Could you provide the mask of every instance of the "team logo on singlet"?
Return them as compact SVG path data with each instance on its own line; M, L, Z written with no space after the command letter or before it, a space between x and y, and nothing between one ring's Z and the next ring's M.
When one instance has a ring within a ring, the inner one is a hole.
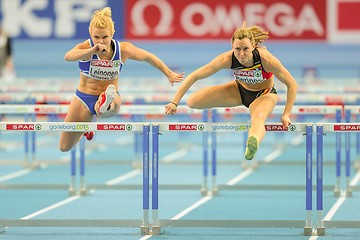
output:
M89 73L90 77L91 77L97 80L111 80L115 78L119 75L120 71L120 64L121 66L120 60L91 60L90 64Z

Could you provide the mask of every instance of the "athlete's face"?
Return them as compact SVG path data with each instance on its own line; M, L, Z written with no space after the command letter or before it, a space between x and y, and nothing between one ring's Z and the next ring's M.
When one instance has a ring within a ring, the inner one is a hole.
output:
M90 36L94 44L102 44L108 47L110 47L111 39L113 38L113 34L111 32L108 28L92 27L90 29Z
M235 39L232 45L232 46L234 53L235 56L242 65L247 66L247 65L250 66L253 64L253 57L252 52L254 48L249 38L244 38L242 39Z

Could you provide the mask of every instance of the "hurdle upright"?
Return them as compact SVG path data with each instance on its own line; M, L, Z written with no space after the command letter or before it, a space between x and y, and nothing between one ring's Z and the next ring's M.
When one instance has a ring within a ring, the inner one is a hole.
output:
M316 200L317 198L317 227L316 231L318 236L322 236L325 235L325 228L329 227L342 228L360 228L360 221L335 221L328 219L323 218L323 137L326 132L334 132L338 133L343 132L360 132L360 123L316 123L317 147L316 167L317 175L317 190L316 188L317 195ZM351 189L348 183L347 188L344 194L346 196L350 196ZM347 167L346 174L350 174L349 168ZM351 165L350 164L350 159L348 158L347 166ZM348 140L346 144L349 144Z
M188 123L178 122L154 123L152 125L152 208L152 231L153 235L160 234L161 227L214 227L253 228L266 228L270 227L287 228L304 228L304 235L311 235L313 231L312 226L312 141L313 123L294 123L287 128L283 127L281 123L267 123L265 127L267 131L273 131L275 129L287 132L304 132L306 135L306 144L305 165L306 177L305 181L306 199L306 212L305 220L258 220L260 221L235 220L158 220L158 213L159 169L159 133L168 132L188 131L195 132L237 132L248 131L250 125L247 123L200 123L190 122Z
M345 121L348 123L350 123L354 114L355 118L354 121L359 121L360 113L360 105L353 105L349 106L344 106L345 116ZM360 132L357 132L356 135L356 160L354 161L354 165L355 169L360 170ZM350 152L348 147L346 147L346 157L349 158L350 158ZM349 141L350 143L350 132L346 133L346 141Z

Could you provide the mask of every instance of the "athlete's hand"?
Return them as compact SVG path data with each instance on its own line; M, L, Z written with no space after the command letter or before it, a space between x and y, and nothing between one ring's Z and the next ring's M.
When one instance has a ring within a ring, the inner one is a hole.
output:
M288 127L291 123L291 121L289 115L285 114L283 114L281 118L281 121L283 125L283 127Z
M97 54L101 53L106 52L106 45L98 43L99 44L94 45L93 50L94 52L92 53Z
M169 103L165 106L165 113L168 114L175 114L177 110L177 105L171 102Z
M169 83L173 86L175 82L180 82L184 80L185 73L184 72L180 73L176 73L171 71L171 73L167 76Z

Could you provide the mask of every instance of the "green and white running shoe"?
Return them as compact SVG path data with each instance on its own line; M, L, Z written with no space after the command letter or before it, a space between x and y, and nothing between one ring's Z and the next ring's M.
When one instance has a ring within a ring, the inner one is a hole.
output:
M250 135L248 139L246 145L245 155L244 156L246 160L252 160L257 151L259 147L259 143L257 137L254 135Z

